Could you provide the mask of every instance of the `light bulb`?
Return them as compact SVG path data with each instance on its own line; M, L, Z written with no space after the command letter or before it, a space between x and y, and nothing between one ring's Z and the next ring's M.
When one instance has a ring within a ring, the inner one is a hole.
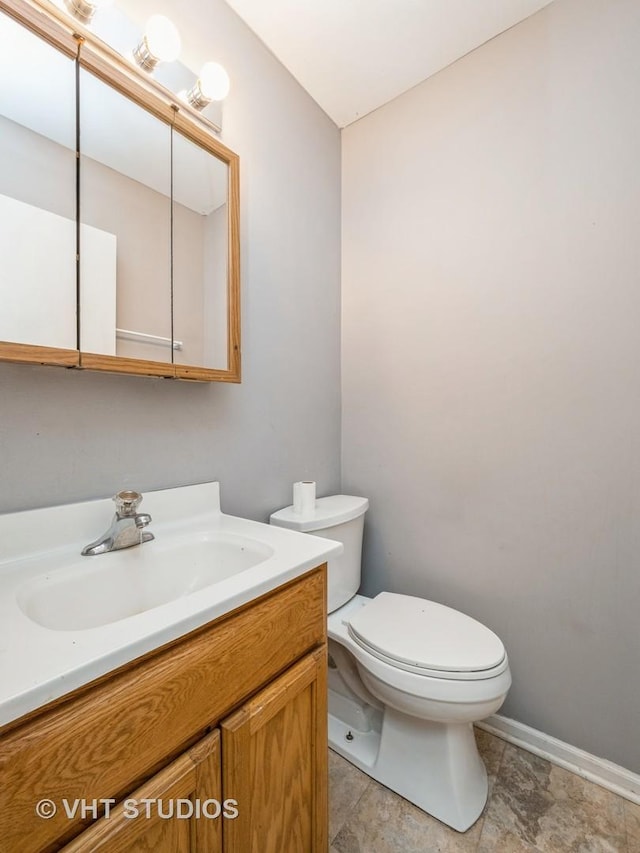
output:
M170 62L176 60L180 52L181 43L179 34L173 23L166 17L162 15L153 15L149 20L145 29L145 36L149 50L154 57L159 61Z
M179 33L174 25L167 17L160 15L153 15L146 24L144 36L133 53L136 62L147 71L152 71L160 61L170 62L176 60L179 54L181 45Z
M199 77L191 90L187 93L186 98L189 104L198 110L202 110L213 100L218 101L222 100L227 96L230 86L229 76L222 66L214 62L207 62L202 68Z
M199 79L200 88L204 97L214 101L222 101L227 95L230 88L230 82L229 77L226 71L220 64L213 62L207 62L202 68L200 72Z

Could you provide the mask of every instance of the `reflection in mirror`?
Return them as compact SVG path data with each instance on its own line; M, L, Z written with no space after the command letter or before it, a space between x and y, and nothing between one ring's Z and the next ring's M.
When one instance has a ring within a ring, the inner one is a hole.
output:
M81 352L172 363L171 332L171 128L87 71L80 69L80 218L82 225L80 243Z
M228 367L227 341L228 220L228 191L229 181L228 164L174 130L173 137L173 156L174 288L174 336L182 345L175 353L175 364L193 365L224 370Z
M77 350L76 306L75 85L74 61L0 11L0 207L0 341Z

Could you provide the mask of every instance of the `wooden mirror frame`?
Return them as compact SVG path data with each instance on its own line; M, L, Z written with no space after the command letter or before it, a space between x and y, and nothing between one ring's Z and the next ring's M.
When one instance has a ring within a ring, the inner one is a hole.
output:
M119 373L153 376L204 382L216 381L237 383L241 381L240 318L239 173L239 157L216 138L211 125L194 109L185 103L179 102L174 94L140 71L78 22L70 18L59 8L46 0L0 0L0 9L35 34L74 60L85 69L227 165L228 169L227 310L227 369L219 369L81 352L82 351L0 341L0 361L52 365Z

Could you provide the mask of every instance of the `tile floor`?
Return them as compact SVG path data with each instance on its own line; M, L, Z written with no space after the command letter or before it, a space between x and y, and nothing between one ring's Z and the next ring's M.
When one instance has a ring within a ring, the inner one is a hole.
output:
M504 853L535 851L539 853L640 853L640 807L538 757L477 729L477 742L489 773L489 797L483 813L474 826L463 835L455 832L371 779L335 753L330 751L329 770L331 853Z

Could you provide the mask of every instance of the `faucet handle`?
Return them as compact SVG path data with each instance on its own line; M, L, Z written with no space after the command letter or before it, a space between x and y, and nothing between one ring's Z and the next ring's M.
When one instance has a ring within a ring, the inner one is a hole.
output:
M138 507L142 500L142 495L136 491L126 490L118 493L113 497L116 507L117 514L122 517L135 516Z

